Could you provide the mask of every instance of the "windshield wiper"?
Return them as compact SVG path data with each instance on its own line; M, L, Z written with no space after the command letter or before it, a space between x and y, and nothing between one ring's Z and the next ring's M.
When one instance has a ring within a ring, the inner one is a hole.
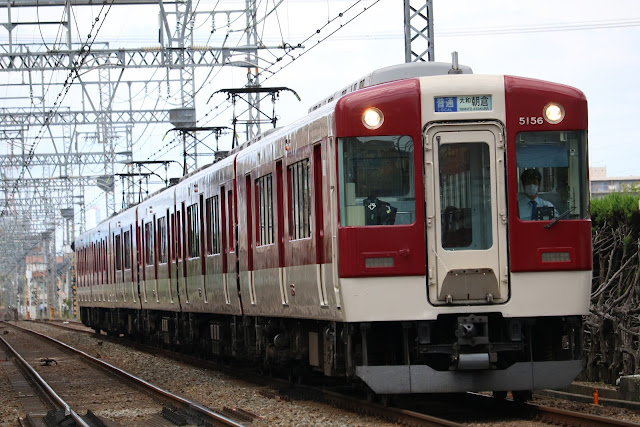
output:
M558 222L564 218L570 213L576 209L576 207L574 206L563 213L550 223L544 226L544 228L550 228L556 224Z

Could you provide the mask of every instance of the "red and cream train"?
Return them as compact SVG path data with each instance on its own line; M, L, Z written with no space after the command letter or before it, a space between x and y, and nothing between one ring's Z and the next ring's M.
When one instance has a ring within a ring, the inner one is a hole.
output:
M77 296L82 320L87 326L213 357L246 359L267 368L285 369L295 376L312 372L364 382L376 394L447 392L491 390L502 396L507 390L522 398L535 389L567 386L582 369L581 317L588 313L592 261L589 210L587 146L587 102L581 91L560 84L509 76L472 74L469 68L450 70L448 63L405 64L376 71L312 108L306 117L242 145L224 159L184 177L179 183L108 219L78 238L75 247L78 266ZM540 175L539 196L555 205L552 214L533 218L518 207L523 191L520 174L534 168Z

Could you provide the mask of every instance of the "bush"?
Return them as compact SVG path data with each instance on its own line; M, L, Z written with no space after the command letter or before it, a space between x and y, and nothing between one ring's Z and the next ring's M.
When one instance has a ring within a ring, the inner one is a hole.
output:
M593 255L593 270L590 313L585 319L585 333L584 337L586 366L585 374L587 381L605 381L613 384L618 376L636 374L640 373L640 319L639 315L640 299L639 249L640 245L640 217L639 208L640 196L622 193L613 193L603 198L591 200Z
M591 217L594 228L609 223L611 224L620 221L634 222L636 226L640 225L640 215L639 210L640 196L626 193L622 193L614 192L602 198L591 200Z

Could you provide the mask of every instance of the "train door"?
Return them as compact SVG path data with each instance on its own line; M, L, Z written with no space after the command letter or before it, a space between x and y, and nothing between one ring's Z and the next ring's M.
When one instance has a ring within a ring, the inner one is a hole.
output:
M148 302L147 288L147 269L146 269L148 260L147 255L147 240L146 231L144 225L144 220L141 219L139 224L140 242L139 257L140 255L139 263L141 274L142 289L142 293L141 297L143 302L146 303Z
M143 280L142 271L142 264L141 233L140 224L138 221L138 217L136 214L135 247L133 251L134 257L133 261L134 265L131 267L136 270L135 277L135 291L138 296L139 302L142 303L144 299L141 288L141 280Z
M189 294L186 286L187 266L187 261L186 246L185 242L186 238L185 233L185 203L183 202L179 205L180 209L176 213L176 241L175 241L177 248L177 272L176 277L178 285L178 296L184 295L184 299L183 303L189 303Z
M118 295L122 295L122 300L125 304L127 302L125 293L124 272L123 266L122 245L122 230L118 227L113 235L114 256L114 272L115 294L116 301L118 301Z
M315 247L316 255L315 259L316 269L316 278L318 290L318 295L321 306L327 306L328 304L324 270L325 259L324 228L324 218L323 213L324 209L323 196L323 191L322 144L317 144L313 146L313 177L314 199L314 229Z
M208 234L207 231L207 227L209 227L209 223L205 216L205 202L204 195L200 193L199 198L199 241L197 244L200 248L200 278L198 280L200 286L199 291L201 290L200 295L204 302L204 303L208 303L208 297L206 283L207 270L206 265L207 245L206 243Z
M176 253L175 244L176 236L175 213L171 213L170 209L167 209L167 217L166 215L168 221L167 226L168 227L167 234L168 241L167 244L168 255L167 264L167 273L169 293L169 303L174 305L173 278L172 269L174 264L176 261Z
M223 220L225 231L223 238L225 239L223 244L225 249L224 257L225 271L227 294L230 298L231 289L237 295L241 310L242 310L242 299L239 287L238 275L239 265L236 234L236 225L237 221L236 216L236 198L233 190L234 186L234 182L229 182L226 192L226 202L222 203L225 208ZM225 193L224 187L221 193Z
M225 304L230 304L229 285L227 274L229 270L227 262L228 252L229 254L227 231L228 228L227 223L227 207L225 186L222 186L220 190L220 202L221 224L221 228L220 232L221 236L221 246L222 268L222 273L223 291L225 300Z
M156 215L152 215L152 221L150 225L150 245L151 259L152 267L150 270L150 274L152 277L152 293L155 299L156 304L159 302L158 275L159 251L159 243L158 239L159 233L158 234L157 224L158 224Z
M285 245L284 222L285 215L284 210L284 178L282 160L278 160L276 163L276 193L277 215L277 241L279 278L279 286L282 305L288 305L288 294L286 286L285 252Z
M138 277L136 268L137 262L136 255L134 249L135 240L133 240L133 226L129 225L129 230L124 232L124 265L125 271L129 273L125 276L129 278L129 287L133 303L137 303L137 299L139 292L137 283Z
M506 194L503 134L501 126L488 124L484 125L436 125L427 129L425 140L425 181L428 282L428 296L431 304L487 304L503 302L508 299Z
M252 180L250 174L245 177L246 183L245 189L246 199L246 207L247 241L247 276L249 288L250 300L252 305L257 305L257 300L254 279L254 253L255 243L253 235L253 221L252 200L253 196L252 187Z
M172 236L173 258L174 273L172 276L176 282L172 282L173 286L175 286L176 296L180 303L180 291L181 263L180 261L182 254L180 243L181 236L180 227L180 214L179 205L174 205L174 213L172 216L172 228L173 232Z

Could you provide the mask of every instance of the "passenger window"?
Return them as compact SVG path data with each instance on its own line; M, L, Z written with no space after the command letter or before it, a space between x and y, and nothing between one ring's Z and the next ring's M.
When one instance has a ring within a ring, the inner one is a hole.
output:
M257 246L272 244L274 243L274 222L272 174L266 175L257 179L255 183L255 187L257 203L257 229L256 242Z
M166 263L168 259L167 234L167 226L166 217L162 217L157 220L158 247L158 262L161 264Z
M309 160L305 159L288 166L288 194L289 216L289 239L292 240L307 238L311 236L311 229L310 224L311 220Z
M154 250L153 227L153 223L149 222L144 225L145 241L145 261L147 266L150 266L154 264Z
M220 231L219 208L218 195L206 199L206 214L208 227L207 230L207 255L219 254L221 245L220 242Z
M413 142L410 136L383 136L339 138L338 143L338 158L340 193L340 226L359 226L412 224L415 220L415 204Z
M200 227L199 214L198 203L188 206L187 209L187 225L189 257L193 258L200 256Z
M115 255L116 261L116 271L121 271L122 269L122 255L121 238L120 234L118 234L114 236Z
M126 269L130 269L131 267L131 232L127 230L124 234L124 268Z

